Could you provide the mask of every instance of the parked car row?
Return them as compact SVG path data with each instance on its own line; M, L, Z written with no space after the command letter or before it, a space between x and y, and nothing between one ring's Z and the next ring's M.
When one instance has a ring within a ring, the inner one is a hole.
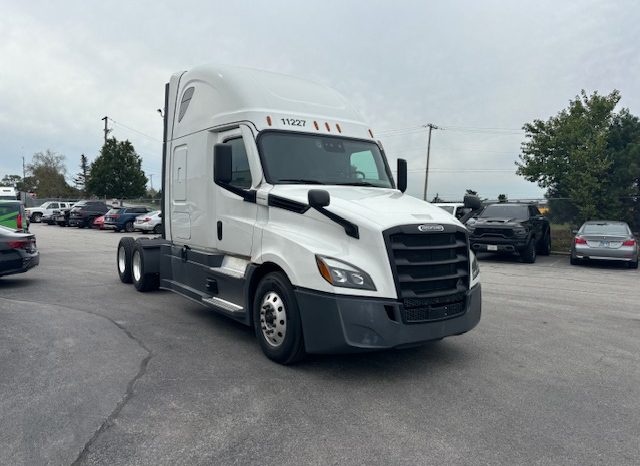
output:
M152 232L159 235L162 231L162 224L160 211L153 211L145 206L112 207L103 201L97 200L81 200L72 205L64 205L60 202L58 208L50 211L43 206L32 209L32 215L42 213L38 220L50 225L56 224L63 227L94 228L105 230L133 232L137 230L145 233Z
M517 254L524 263L534 263L538 255L549 255L551 251L551 228L548 220L533 203L513 202L487 204L472 212L463 212L463 204L451 203L436 204L458 218L468 229L471 249L477 252L487 252ZM575 230L571 250L571 264L576 265L587 260L610 260L624 262L631 268L638 268L639 253L637 241L627 223L616 221L590 221L583 224L579 230Z

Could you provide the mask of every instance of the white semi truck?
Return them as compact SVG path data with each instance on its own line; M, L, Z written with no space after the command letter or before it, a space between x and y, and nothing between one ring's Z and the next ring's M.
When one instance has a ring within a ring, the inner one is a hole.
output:
M125 237L118 244L117 266L120 279L143 292L159 288L173 291L254 328L261 347L268 358L287 365L310 353L333 353L405 347L464 333L477 326L481 313L481 289L477 262L469 246L466 228L444 210L406 194L406 161L399 159L395 182L383 150L369 127L341 94L322 85L274 73L224 66L203 66L173 75L165 88L162 206L164 233L155 239ZM469 207L477 208L478 198L466 198Z

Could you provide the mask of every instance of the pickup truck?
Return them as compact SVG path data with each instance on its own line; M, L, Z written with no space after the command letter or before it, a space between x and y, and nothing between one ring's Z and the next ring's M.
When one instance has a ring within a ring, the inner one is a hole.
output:
M467 229L470 233L469 237L470 245L473 251L478 252L486 251L491 252L518 253L524 263L534 263L538 254L543 255L549 255L551 247L551 238L549 221L539 211L536 205L525 203L497 203L488 205L477 214L466 222Z
M71 208L74 204L70 202L48 201L37 207L26 208L25 210L28 217L32 223L40 223L44 217L50 217L54 212L54 210L65 209Z

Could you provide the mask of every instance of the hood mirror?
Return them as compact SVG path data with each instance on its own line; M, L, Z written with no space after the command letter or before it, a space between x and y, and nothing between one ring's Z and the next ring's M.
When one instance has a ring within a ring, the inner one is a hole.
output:
M407 188L407 161L404 159L397 159L397 189L404 193Z
M330 205L330 195L328 191L324 190L317 189L313 189L308 191L308 202L310 206L316 209L322 208Z

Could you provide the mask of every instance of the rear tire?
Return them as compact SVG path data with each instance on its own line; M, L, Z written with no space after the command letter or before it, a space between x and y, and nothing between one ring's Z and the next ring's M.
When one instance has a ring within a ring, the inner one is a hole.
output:
M134 230L134 225L132 221L127 221L124 226L124 230L129 233L133 232Z
M527 263L535 263L536 259L536 243L534 238L531 238L527 245L524 249L520 251L522 262Z
M547 231L543 238L542 243L538 252L541 255L546 256L550 255L551 251L551 240L550 231Z
M263 277L256 290L253 302L253 319L255 332L262 350L269 359L284 365L292 364L304 358L305 353L301 319L296 298L291 285L285 274L281 272L271 272Z
M576 258L572 256L570 258L570 264L573 265L579 265L580 263L579 259Z
M639 263L637 259L635 262L630 262L628 263L628 267L631 269L638 269L638 267Z
M144 251L142 247L138 244L136 244L133 250L131 264L131 270L133 282L136 289L141 292L153 291L159 289L159 275L156 273L149 273L145 272Z
M117 252L117 268L119 277L122 283L132 283L132 270L131 266L132 258L132 254L135 243L134 239L130 237L124 237L119 242Z

